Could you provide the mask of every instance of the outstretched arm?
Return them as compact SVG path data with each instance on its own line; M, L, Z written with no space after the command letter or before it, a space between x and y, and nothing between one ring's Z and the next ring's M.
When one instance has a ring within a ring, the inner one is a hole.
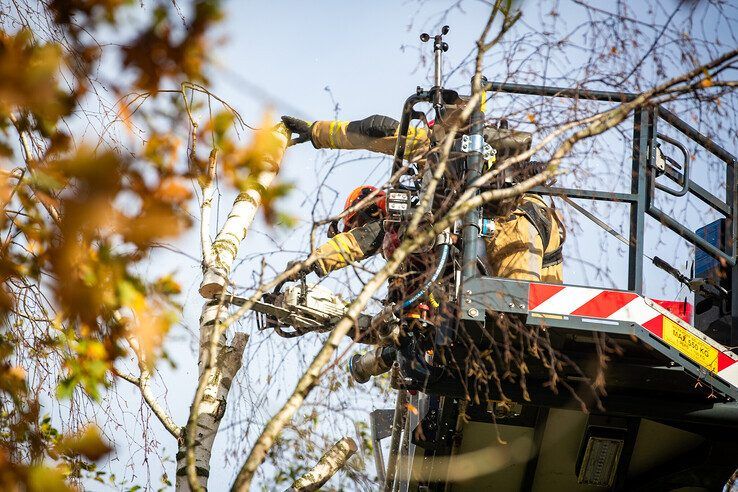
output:
M394 153L399 125L398 121L387 116L373 115L362 120L352 121L340 121L336 120L322 121L316 121L311 124L291 117L283 117L284 124L300 136L292 142L297 143L310 140L315 148L350 149L361 149L390 155ZM409 160L416 160L426 154L430 147L430 142L427 130L422 128L411 127L408 132L408 137L404 159Z

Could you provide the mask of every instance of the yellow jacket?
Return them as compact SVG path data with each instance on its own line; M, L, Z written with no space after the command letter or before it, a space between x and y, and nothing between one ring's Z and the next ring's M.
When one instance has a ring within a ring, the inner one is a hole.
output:
M490 274L494 276L520 280L563 283L563 258L561 254L561 248L564 236L556 212L546 205L539 195L524 195L521 205L509 216L495 218L495 231L492 237L485 239L487 258L492 270Z

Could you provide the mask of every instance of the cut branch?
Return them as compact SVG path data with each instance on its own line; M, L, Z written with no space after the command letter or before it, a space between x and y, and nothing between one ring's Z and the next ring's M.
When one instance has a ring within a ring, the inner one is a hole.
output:
M205 298L213 298L219 295L224 289L239 247L241 243L245 238L260 205L263 191L269 188L277 173L287 144L289 140L289 132L280 122L271 133L276 140L273 154L263 156L265 171L260 172L256 178L256 185L239 193L234 202L231 212L212 245L211 264L206 264L200 289L200 294Z
M344 467L350 458L354 455L358 448L356 443L351 437L344 437L333 445L321 458L315 466L302 476L296 480L286 492L313 492L318 490L338 471Z
M199 380L202 385L202 396L197 404L192 407L188 424L186 439L180 441L180 449L177 455L177 482L176 486L178 490L206 490L209 472L212 447L225 411L227 399L232 382L241 367L243 354L249 336L244 333L236 333L230 346L225 344L225 333L214 328L222 323L227 315L226 309L220 304L205 304L200 322L200 376ZM214 346L217 354L212 370L205 371ZM194 466L190 467L189 457ZM215 335L218 340L211 340Z

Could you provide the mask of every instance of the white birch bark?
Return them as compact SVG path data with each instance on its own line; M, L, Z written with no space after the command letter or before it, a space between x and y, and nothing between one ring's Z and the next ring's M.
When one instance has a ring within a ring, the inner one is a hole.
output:
M313 492L318 490L338 471L345 466L349 459L354 455L358 448L356 443L351 437L344 437L333 445L321 458L317 464L306 473L296 480L286 492Z
M228 325L229 314L227 307L218 302L217 298L224 290L240 244L245 238L261 202L263 190L268 189L278 172L290 135L288 130L280 122L271 133L268 144L263 150L261 170L256 178L256 186L240 193L235 200L231 212L212 245L209 244L209 229L212 195L212 182L203 187L203 203L201 209L201 238L204 270L200 293L207 299L213 299L204 305L201 316L198 365L199 369L198 387L188 421L189 430L194 419L194 440L191 433L180 438L177 459L176 490L187 491L193 489L206 490L210 467L212 448L224 414L231 383L241 367L243 354L248 337L245 333L237 333L230 345L226 344L225 332ZM194 478L192 467L188 471L187 458L187 439L191 439L191 450L194 454ZM211 156L211 166L214 175L214 152Z
M239 193L234 202L231 212L212 245L211 264L204 264L204 273L199 292L205 298L213 298L220 294L225 287L240 244L245 238L249 228L254 220L257 210L261 203L262 191L269 188L277 173L289 138L288 132L280 122L272 133L275 142L264 157L265 165L272 170L259 172L256 186Z
M218 350L216 368L210 375L206 383L204 396L198 409L195 452L197 477L202 488L206 489L210 466L212 447L225 411L227 399L232 381L242 364L242 357L248 337L245 333L236 333L230 346L225 344L225 334L221 336L216 346ZM213 305L205 304L200 322L200 340L199 361L200 377L203 377L203 363L209 356L213 332L216 321L223 322L228 315L226 308L217 304ZM183 439L181 440L177 457L177 467L176 490L190 490L186 473L186 459Z

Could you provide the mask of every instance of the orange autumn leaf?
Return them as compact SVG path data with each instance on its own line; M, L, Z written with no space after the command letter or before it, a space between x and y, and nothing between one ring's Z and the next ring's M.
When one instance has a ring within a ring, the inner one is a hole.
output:
M418 415L419 413L418 409L412 404L408 402L408 403L405 404L408 411L414 414L414 415Z
M192 195L191 187L184 178L177 176L168 176L162 180L160 185L156 192L158 198L165 202L175 204L181 204L189 199Z
M160 170L166 172L171 172L174 168L179 157L178 153L180 148L181 142L176 136L169 134L154 133L147 141L143 151L143 157L154 165Z
M120 121L122 121L129 135L133 135L133 127L132 118L133 116L129 108L129 105L122 99L118 101L118 113Z
M26 373L24 369L19 366L12 366L4 370L0 370L0 391L18 392L26 390Z
M171 327L176 321L176 314L157 303L151 303L144 300L145 304L142 308L135 310L136 315L135 320L130 325L130 332L137 342L139 350L143 356L146 363L151 366L156 362L156 357L158 356L165 337Z
M24 381L26 377L26 373L25 369L19 366L12 366L6 371L6 376L16 379L20 381Z
M713 80L709 72L705 69L704 70L703 68L702 73L704 75L704 79L699 82L699 87L703 88L707 88L712 86L714 85Z
M9 173L2 172L0 175L0 205L4 208L10 199L12 187L9 182Z
M527 119L528 119L530 123L535 123L536 119L534 115L529 113L528 115L527 113Z

